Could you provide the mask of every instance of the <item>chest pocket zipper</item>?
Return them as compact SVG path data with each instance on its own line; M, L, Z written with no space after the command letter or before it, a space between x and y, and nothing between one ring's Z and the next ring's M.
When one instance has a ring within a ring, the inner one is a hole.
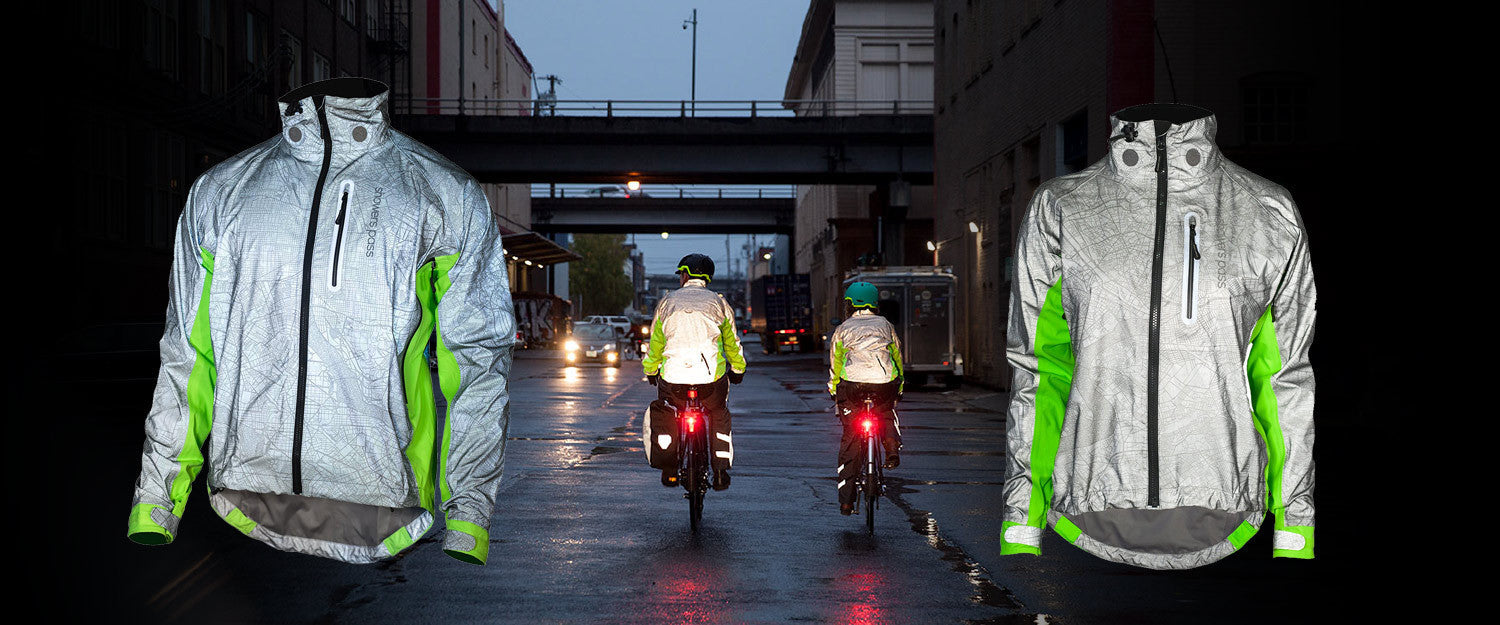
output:
M336 230L332 259L330 265L328 286L330 291L338 291L340 286L342 263L344 259L343 251L349 201L352 189L352 183L347 182L342 185L340 196L340 208L335 220Z
M1188 324L1194 324L1201 311L1196 305L1199 290L1197 285L1201 255L1199 248L1197 229L1200 219L1196 213L1190 212L1185 215L1184 226L1184 267L1183 298L1183 321Z

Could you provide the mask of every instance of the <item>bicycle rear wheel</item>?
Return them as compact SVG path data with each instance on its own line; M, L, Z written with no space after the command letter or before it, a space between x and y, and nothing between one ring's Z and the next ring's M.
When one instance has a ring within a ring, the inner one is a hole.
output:
M685 484L689 504L690 524L692 531L696 532L701 524L704 496L708 486L705 480L707 458L706 453L706 442L698 435L689 436L688 454L688 475Z

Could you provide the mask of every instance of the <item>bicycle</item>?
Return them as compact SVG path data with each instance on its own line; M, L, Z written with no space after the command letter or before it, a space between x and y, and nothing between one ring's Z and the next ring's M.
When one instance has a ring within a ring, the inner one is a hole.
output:
M866 451L866 458L855 478L856 490L856 508L862 497L865 510L867 530L874 533L874 517L880 496L884 494L885 486L883 478L883 447L881 443L881 420L875 413L872 399L866 398L864 402L864 410L856 416L856 422L860 428Z
M696 533L701 521L704 497L712 482L712 465L706 413L698 399L698 389L689 387L684 405L677 411L678 421L678 470L679 482L687 492L683 495L689 501L690 527Z

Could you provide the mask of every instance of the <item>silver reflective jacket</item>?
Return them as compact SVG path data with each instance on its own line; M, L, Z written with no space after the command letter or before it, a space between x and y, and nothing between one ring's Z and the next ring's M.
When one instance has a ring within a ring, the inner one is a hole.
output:
M1216 119L1206 110L1182 105L1142 105L1115 114L1109 156L1079 172L1049 180L1036 191L1019 231L1006 349L1014 374L1009 410L1002 553L1038 553L1044 522L1074 545L1105 559L1157 569L1190 568L1219 560L1246 543L1271 512L1274 556L1313 557L1313 371L1307 356L1313 333L1316 297L1304 225L1286 190L1224 159L1214 141Z
M835 395L840 381L881 384L903 377L903 373L899 339L893 326L886 318L866 309L856 311L836 327L830 339L830 362L828 392Z
M242 533L278 548L352 562L368 562L397 554L427 532L440 509L446 518L445 551L462 560L481 564L487 559L489 522L499 487L508 415L507 385L514 324L500 232L476 181L448 160L389 126L384 84L347 77L307 85L281 98L282 133L215 166L194 181L177 227L160 371L146 427L146 442L129 521L131 539L156 544L173 541L195 476L206 464L210 506ZM440 421L435 413L436 392L428 362L429 341L448 415Z
M746 365L738 333L735 326L733 310L721 295L708 289L704 280L694 278L687 281L681 288L668 294L657 304L646 357L641 362L646 375L660 375L663 380L675 384L708 384L716 381L728 372L745 373Z

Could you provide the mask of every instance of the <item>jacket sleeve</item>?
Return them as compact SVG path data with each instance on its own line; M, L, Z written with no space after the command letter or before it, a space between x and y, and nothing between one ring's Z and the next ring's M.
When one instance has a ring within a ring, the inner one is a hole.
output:
M466 183L459 208L448 210L439 245L451 254L437 256L437 358L439 378L449 411L441 435L441 496L448 529L443 548L450 556L474 564L485 564L489 545L488 529L501 479L509 415L508 380L511 365L515 323L504 253L499 230L482 191L475 182Z
M830 395L837 396L837 388L842 378L848 349L844 345L841 326L835 329L830 341L829 364L829 374L828 391Z
M1312 497L1314 481L1313 445L1314 441L1314 372L1307 355L1313 339L1316 310L1316 292L1305 231L1293 205L1287 200L1287 207L1296 219L1296 236L1271 303L1254 328L1246 366L1257 430L1267 445L1268 465L1265 473L1268 504L1274 516L1273 557L1313 558L1314 536L1314 506Z
M730 371L739 374L743 374L747 367L737 329L734 322L733 308L726 302L724 306L724 319L720 324L720 341L725 359Z
M662 305L658 303L651 328L650 333L647 352L642 361L643 370L646 375L651 376L658 375L662 364L665 344L665 338L663 328Z
M173 541L193 483L205 460L201 447L211 428L216 372L209 326L209 304L213 265L211 218L204 210L203 180L201 176L191 189L176 228L174 254L169 280L169 294L164 333L159 343L161 364L145 428L146 438L128 522L128 537L141 544L163 544Z
M902 358L900 339L893 326L889 330L891 337L889 348L893 366L894 379L899 380L898 388L898 392L904 392L904 366Z
M1007 423L1007 464L1002 521L1001 554L1040 553L1041 535L1052 500L1052 473L1071 386L1074 359L1061 296L1062 267L1060 218L1049 192L1043 187L1034 196L1018 232L1007 332L1007 360L1014 369Z

